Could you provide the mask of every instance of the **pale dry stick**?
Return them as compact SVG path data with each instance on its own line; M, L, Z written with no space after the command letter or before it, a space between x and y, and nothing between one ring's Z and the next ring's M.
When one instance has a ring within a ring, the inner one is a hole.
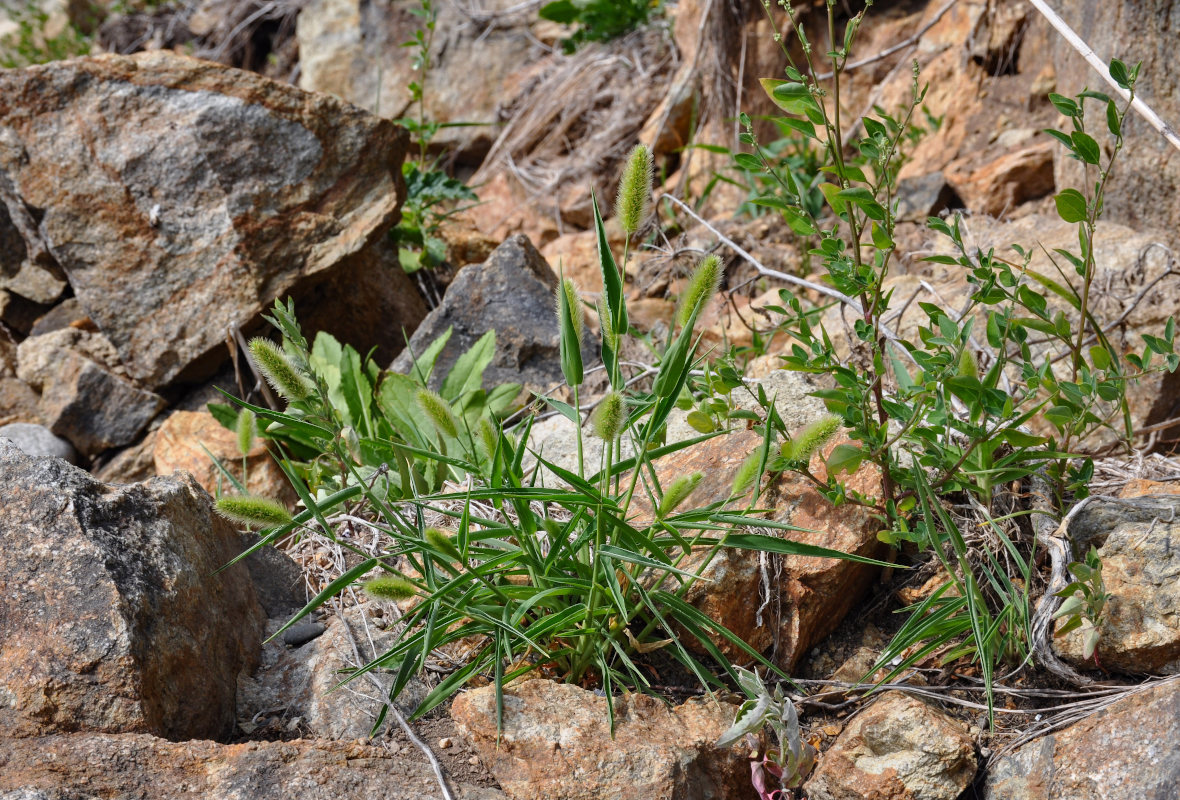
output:
M430 747L417 736L393 701L389 700L387 704L388 711L393 715L405 735L414 745L420 749L430 763L442 793L444 800L455 800L448 787L440 763ZM363 663L354 637L346 620L341 616L341 622L357 663ZM371 673L365 674L380 692L384 692L387 688Z
M663 193L655 198L655 203L667 199L675 204L751 265L763 276L776 279L814 291L822 295L836 300L863 315L864 311L859 301L829 287L776 270L767 268L751 254L700 216L689 206L671 194ZM882 326L881 333L892 342L900 342L898 335L886 326ZM913 363L917 364L909 350L903 347L901 349Z
M1093 50L1044 0L1028 0L1038 10L1057 31L1117 93L1124 101L1130 97L1130 93L1119 85L1110 74L1108 66L1097 56ZM1137 95L1132 100L1131 107L1173 146L1180 150L1180 135Z
M915 43L928 31L937 24L948 11L956 4L959 0L947 0L930 21L915 33L903 40L872 56L847 64L843 68L841 72L845 72L875 63ZM831 79L834 75L831 71L814 76L817 81Z
M1147 680L1135 686L1123 687L1118 691L1097 694L1091 699L1064 704L1054 709L1042 709L1037 711L1050 715L1043 721L1034 719L1034 726L992 753L988 761L988 765L1021 745L1078 722L1130 696L1153 690L1161 685L1180 680L1180 676L1173 675L1165 678Z

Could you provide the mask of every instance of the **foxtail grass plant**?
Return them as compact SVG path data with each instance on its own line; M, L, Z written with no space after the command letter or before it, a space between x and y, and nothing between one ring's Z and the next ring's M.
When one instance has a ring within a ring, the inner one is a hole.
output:
M696 359L697 322L720 282L721 261L710 256L697 268L672 330L659 349L659 363L650 390L632 381L618 354L631 334L623 289L623 270L610 250L595 198L594 218L604 292L598 310L608 390L587 419L574 390L574 405L546 397L547 404L570 419L579 441L577 465L567 470L530 448L531 415L509 432L502 423L501 389L484 389L480 376L494 354L494 333L462 357L436 390L429 388L433 366L445 341L415 355L412 374L379 373L349 348L322 337L309 349L289 305L276 304L271 320L284 335L284 344L257 344L290 400L283 412L234 401L236 406L256 414L303 506L293 519L263 529L260 547L286 536L319 535L356 554L356 564L333 580L287 623L287 628L355 583L375 601L397 601L406 609L391 649L346 677L381 669L393 675L390 701L447 646L462 640L475 644L470 659L442 679L414 712L420 717L480 675L495 683L498 713L502 713L503 685L519 675L535 673L603 690L613 725L615 695L621 691L655 691L643 662L658 656L678 662L708 688L738 677L717 643L727 641L764 669L785 677L759 653L685 599L690 587L707 579L709 560L724 547L881 563L790 540L791 525L767 522L752 504L771 452L770 426L762 419L763 443L744 478L748 495L694 506L693 491L709 477L697 473L675 476L662 486L656 464L679 451L729 432L724 428L681 442L666 443L668 420L683 398ZM572 282L562 279L555 300L563 376L572 391L584 382L582 302ZM625 213L642 218L650 189L650 154L637 150L619 204ZM364 549L337 527L353 528L359 520L382 539L380 547ZM596 465L585 464L581 439L587 424L602 447ZM776 536L748 533L750 525L777 527ZM543 471L562 483L556 489L537 481Z

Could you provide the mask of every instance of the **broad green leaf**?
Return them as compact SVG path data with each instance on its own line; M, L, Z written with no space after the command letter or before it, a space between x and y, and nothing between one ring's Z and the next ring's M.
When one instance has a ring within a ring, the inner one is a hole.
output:
M1082 131L1075 131L1071 135L1075 150L1081 160L1088 164L1096 165L1100 164L1101 150L1097 142L1088 134Z
M1126 90L1130 88L1130 76L1125 63L1116 58L1111 61L1109 70L1111 76L1120 87Z
M485 369L491 362L495 355L496 337L494 330L489 330L463 354L458 358L441 385L439 393L447 402L454 403L467 393L481 388Z
M423 388L427 386L436 364L439 356L452 336L453 325L431 342L424 351L416 356L410 375L418 381Z
M1070 188L1058 193L1054 198L1058 213L1062 220L1068 223L1076 223L1085 221L1088 215L1085 197L1078 190Z

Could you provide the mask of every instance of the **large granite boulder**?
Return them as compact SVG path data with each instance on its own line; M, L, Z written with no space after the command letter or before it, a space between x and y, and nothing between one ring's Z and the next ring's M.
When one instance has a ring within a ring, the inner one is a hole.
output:
M396 352L401 328L412 328L423 315L422 302L402 271L377 268L374 250L397 220L405 189L400 169L406 146L406 132L349 104L245 72L163 51L88 58L0 72L0 203L7 211L5 236L24 245L0 250L0 275L16 276L45 263L63 272L90 319L113 344L130 377L149 391L210 366L197 362L223 344L228 327L250 325L274 299L289 294L321 305L336 302L327 317L342 324L352 319L338 305L364 297L366 305L383 309L383 325L369 327L369 341L346 339L363 351L383 343Z
M28 456L6 440L0 440L0 495L3 499L0 533L6 555L0 567L0 731L4 736L25 737L71 731L148 732L171 739L225 738L233 731L237 674L256 665L264 616L245 565L214 573L242 551L242 540L231 524L215 515L208 495L189 476L179 475L126 486L108 486L57 458Z

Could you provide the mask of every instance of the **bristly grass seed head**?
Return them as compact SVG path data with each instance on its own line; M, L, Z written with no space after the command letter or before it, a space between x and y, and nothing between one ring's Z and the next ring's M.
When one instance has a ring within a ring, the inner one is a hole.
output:
M485 417L480 417L477 427L477 431L480 442L489 461L494 458L496 451L499 437L496 429L490 420Z
M604 300L600 300L597 306L600 323L600 333L604 348L607 347L613 352L618 352L619 344L619 338L618 333L613 328L613 321L606 307Z
M417 593L417 587L409 580L401 576L387 575L368 580L363 587L366 594L376 600L396 602L413 598Z
M623 396L618 392L610 392L601 401L594 411L591 418L591 425L595 436L608 442L614 441L622 431L626 422L626 410Z
M737 498L747 493L754 481L758 478L761 459L761 452L755 451L746 458L735 474L732 490L732 497Z
M699 471L690 475L677 477L667 488L657 510L657 517L662 519L672 512L690 496L703 478L703 473Z
M425 389L420 389L417 393L417 403L438 431L452 438L458 438L458 428L456 420L448 403L438 393Z
M273 388L288 401L297 401L304 400L311 396L313 388L311 381L298 370L284 351L268 339L259 337L249 341L249 348L255 364Z
M461 554L450 535L445 531L436 527L427 527L423 533L424 540L432 547L454 561L458 562L462 560Z
M681 297L676 319L677 325L683 328L700 312L717 291L722 276L721 260L715 255L708 255L698 266L693 273L687 287Z
M649 212L652 189L653 171L652 153L646 145L640 144L633 148L628 158L619 186L616 204L616 214L626 235L631 236L637 232Z
M238 415L236 429L238 449L241 455L247 456L255 443L258 433L257 419L253 411L243 408Z
M813 454L827 444L838 431L841 423L840 418L833 415L825 415L824 417L806 426L798 435L784 443L782 449L782 454L786 459L796 462L809 462Z
M247 525L258 525L264 527L276 527L293 522L291 515L283 505L271 499L252 495L221 497L216 504L216 510L225 518Z

